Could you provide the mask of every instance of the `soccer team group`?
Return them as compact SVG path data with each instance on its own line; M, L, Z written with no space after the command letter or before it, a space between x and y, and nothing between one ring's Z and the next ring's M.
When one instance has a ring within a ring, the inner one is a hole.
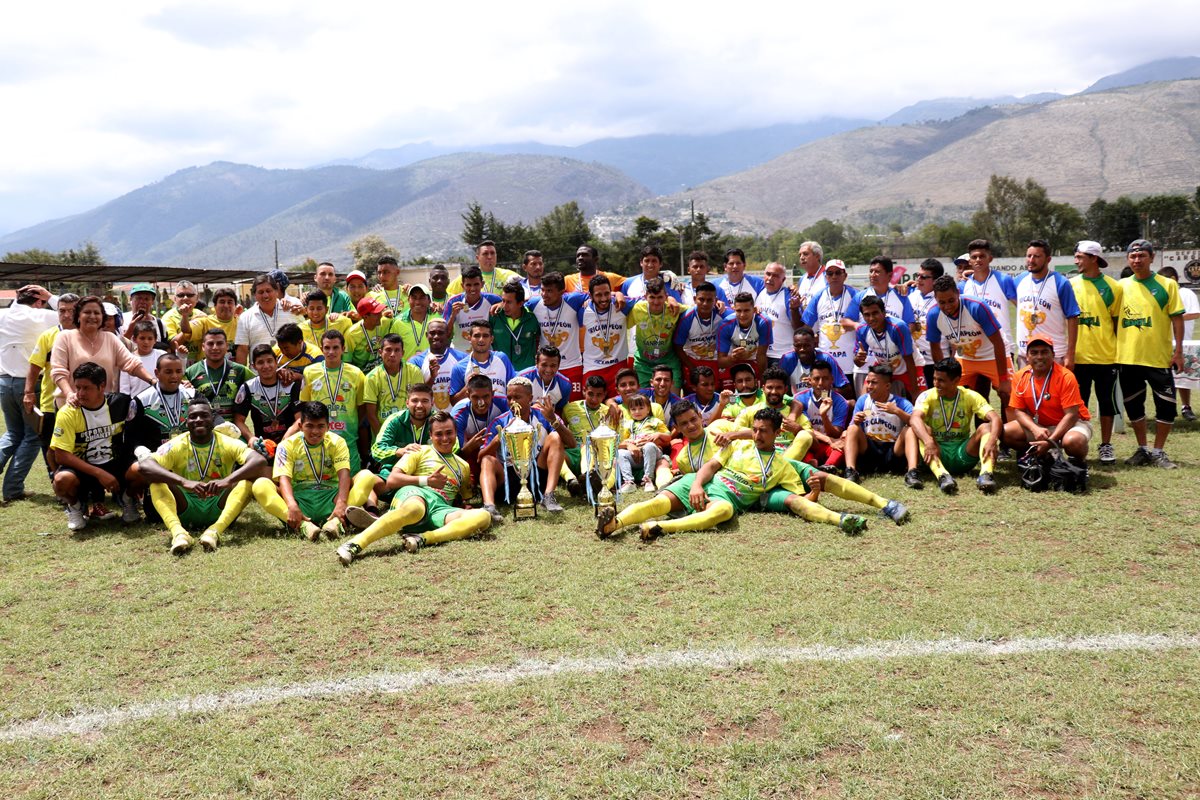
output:
M546 272L540 252L526 253L521 274L497 266L495 245L486 241L452 282L444 266L432 269L428 284L401 285L395 258L380 258L375 285L355 270L340 288L333 264L318 267L314 290L297 298L279 271L253 281L253 304L242 310L232 289L217 290L202 311L195 285L178 283L172 308L156 317L154 288L134 285L127 312L97 297L53 296L40 286L23 287L23 300L57 318L36 340L25 385L25 408L40 415L42 450L71 531L83 530L115 496L124 522L161 519L174 554L214 548L251 499L307 540L342 539L335 554L345 566L382 537L400 533L405 550L471 536L499 523L525 480L544 513L562 512L555 491L595 500L606 474L623 508L599 507L596 532L602 539L637 524L642 538L713 527L757 507L860 533L866 516L833 511L819 502L823 492L868 506L901 525L909 509L860 485L864 473L903 472L908 487L923 489L923 465L946 494L957 491L956 478L976 471L979 491L996 492L995 463L1003 447L1040 456L1058 452L1085 468L1093 432L1087 405L1094 385L1100 407L1100 464L1116 462L1111 440L1117 381L1139 448L1125 463L1173 468L1163 449L1176 413L1173 373L1182 362L1183 307L1176 282L1153 272L1151 243L1138 239L1127 250L1130 278L1108 278L1099 244L1080 241L1072 280L1050 269L1049 245L1031 241L1020 280L992 269L989 242L976 239L950 276L935 258L925 261L911 284L893 285L891 260L874 258L865 290L846 287L846 267L809 241L800 246L801 277L792 283L783 264L771 263L762 278L747 274L744 253L728 250L721 279L710 282L707 254L692 252L686 277L665 272L657 247L642 249L639 274L629 278L599 270L595 248L579 247L576 273ZM517 419L535 430L529 476L518 476L504 432ZM600 466L591 434L604 425L617 435L611 464ZM1146 388L1156 403L1155 442L1147 444ZM986 399L994 388L1001 401L998 411Z

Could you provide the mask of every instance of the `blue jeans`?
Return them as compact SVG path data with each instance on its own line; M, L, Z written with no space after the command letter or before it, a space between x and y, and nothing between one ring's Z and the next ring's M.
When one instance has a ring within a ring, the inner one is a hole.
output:
M37 429L38 421L35 415L26 413L22 404L26 378L0 375L0 401L6 430L0 441L0 471L6 470L3 477L2 494L4 500L14 499L24 494L24 482L40 450L40 443Z

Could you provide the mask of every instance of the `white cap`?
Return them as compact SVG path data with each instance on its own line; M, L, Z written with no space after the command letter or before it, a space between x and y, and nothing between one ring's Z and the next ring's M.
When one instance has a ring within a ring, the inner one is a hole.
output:
M1082 240L1076 245L1075 253L1089 255L1096 257L1101 268L1107 267L1108 263L1103 256L1103 248L1099 242L1088 240Z

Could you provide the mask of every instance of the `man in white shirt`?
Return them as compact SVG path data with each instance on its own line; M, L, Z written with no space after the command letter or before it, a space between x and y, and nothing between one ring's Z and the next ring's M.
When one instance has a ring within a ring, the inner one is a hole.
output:
M1020 354L1026 352L1028 343L1035 337L1044 337L1055 344L1055 361L1070 370L1074 370L1079 311L1074 290L1068 278L1050 268L1050 246L1045 240L1035 239L1029 243L1025 257L1027 273L1019 280L1017 287L1018 331L1017 349Z
M791 349L793 330L802 324L800 317L800 299L791 287L786 285L787 277L786 269L780 262L771 262L764 270L764 287L757 295L755 302L755 310L773 326L772 341L767 350L767 366L776 366L781 358Z
M236 346L235 360L243 365L247 364L249 353L259 344L276 345L276 333L282 325L291 323L299 325L300 318L285 310L280 301L283 290L270 275L262 274L255 278L252 284L252 289L257 305L243 312L238 319L238 326L234 342Z
M1196 319L1200 317L1200 302L1194 290L1183 287L1180 283L1178 291L1184 310L1183 316L1184 326L1183 341L1194 339L1193 332ZM1187 422L1195 422L1196 416L1190 404L1192 389L1200 389L1200 381L1181 372L1175 375L1175 383L1180 403L1180 414ZM1179 284L1177 271L1174 267L1164 266L1157 271L1158 276L1171 279Z
M794 291L800 297L799 306L799 313L803 314L810 300L818 294L826 287L825 270L822 265L823 253L822 245L813 241L805 241L799 247L798 256L799 264L804 273L798 281Z
M23 398L31 356L42 333L58 323L57 313L50 309L52 298L49 292L40 286L29 285L19 289L14 304L0 312L0 406L3 410L5 432L0 441L0 471L5 470L2 494L4 503L25 498L24 481L39 452L38 420L35 414L24 409Z

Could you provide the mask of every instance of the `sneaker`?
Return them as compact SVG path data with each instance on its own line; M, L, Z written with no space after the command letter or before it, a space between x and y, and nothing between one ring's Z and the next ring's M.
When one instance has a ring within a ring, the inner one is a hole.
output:
M411 553L416 553L420 548L424 546L424 540L422 536L415 534L407 534L403 536L403 546L405 551Z
M839 528L845 533L850 536L860 535L867 530L867 522L866 518L860 515L846 513L842 513L839 523Z
M847 467L845 471L845 479L856 484L861 484L862 482L861 475L857 469L853 468Z
M997 491L998 487L991 472L981 472L977 479L978 488L985 494L993 494Z
M618 495L626 495L636 491L636 485L632 481L628 481L621 484L618 491Z
M121 515L120 513L109 509L104 503L97 502L92 505L90 511L90 516L101 521L106 521L114 519Z
M825 464L816 466L817 470L840 477L842 474L841 468L835 465Z
M486 504L481 507L490 514L492 520L492 524L497 525L504 523L504 515L499 512L494 504Z
M67 516L67 525L69 530L73 532L83 530L88 525L88 515L81 503L77 502L67 506L66 510Z
M921 490L925 487L920 477L918 470L914 469L907 472L904 479L905 485L914 490Z
M340 546L336 551L336 555L338 559L343 566L349 566L352 562L361 552L361 547L352 541L347 541Z
M607 526L616 518L616 510L611 506L603 506L598 509L597 518L596 533L599 539L605 539L611 536L612 531L606 530Z
M896 500L889 500L886 506L880 512L881 516L891 519L897 525L903 525L909 521L910 517L909 511L904 504Z
M1114 447L1110 442L1099 445L1098 452L1099 463L1103 465L1112 465L1116 463L1116 459Z
M949 473L944 473L938 481L938 487L944 494L951 495L956 494L958 489L956 481Z
M577 477L573 477L565 483L569 496L576 498L581 497L584 493L584 486Z
M1125 466L1146 466L1152 463L1152 457L1147 447L1139 446L1132 456L1125 460Z
M1178 464L1170 460L1164 451L1160 450L1151 454L1151 465L1164 469L1178 469Z
M127 493L122 493L120 497L122 512L122 522L126 524L135 524L141 521L137 499L128 495Z
M1191 422L1195 422L1197 418L1190 405L1184 405L1181 409L1181 415L1185 421Z
M152 456L152 451L148 448L144 446L139 446L134 449L134 455L135 461L141 461Z
M1016 453L1012 448L1006 445L1000 445L997 450L997 459L1003 461L1012 461L1016 459Z
M343 535L344 531L341 521L336 517L331 517L321 526L321 530L329 540L335 540L339 538Z
M651 541L661 536L663 532L659 523L653 521L644 523L639 526L640 538L643 541Z
M562 513L564 510L562 506L552 494L547 493L543 496L542 505L545 510L550 513Z
M192 548L193 542L192 537L185 531L180 530L174 533L170 547L170 554L180 556L186 553Z
M348 507L346 514L346 520L350 525L359 530L364 530L369 527L378 519L378 515L374 514L363 507L358 506Z
M206 552L212 552L217 549L219 540L219 532L214 528L210 527L203 532L199 538L200 543Z
M653 479L646 479L642 484L642 488L645 493L656 493L657 489Z
M310 521L304 519L300 526L300 534L310 542L317 542L320 538L321 532L321 528Z

